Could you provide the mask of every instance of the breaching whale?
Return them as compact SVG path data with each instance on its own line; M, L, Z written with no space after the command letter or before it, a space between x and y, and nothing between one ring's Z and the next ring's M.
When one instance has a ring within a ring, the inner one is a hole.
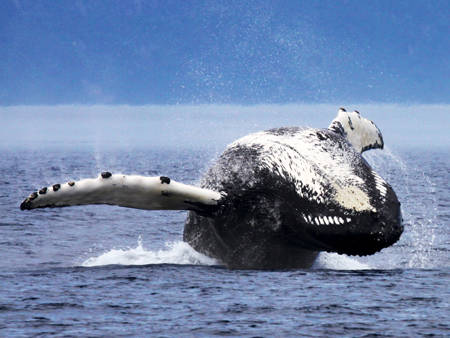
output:
M403 231L400 204L391 186L373 170L361 155L365 150L384 147L382 134L373 122L362 117L358 111L348 112L340 107L337 116L326 129L292 127L267 130L245 136L231 143L204 176L199 187L182 184L164 176L148 177L103 172L96 178L45 187L27 197L20 205L21 210L27 209L93 204L105 204L142 209L165 210L188 210L183 237L195 250L218 259L230 268L267 269L305 268L311 266L320 251L334 252L352 255L371 255L396 242Z

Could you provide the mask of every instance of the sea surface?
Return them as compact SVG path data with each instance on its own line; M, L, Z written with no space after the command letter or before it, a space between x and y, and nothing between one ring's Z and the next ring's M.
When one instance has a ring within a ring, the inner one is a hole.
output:
M402 204L405 232L395 245L369 257L353 257L322 253L312 269L273 271L229 270L213 259L196 252L181 240L186 211L147 211L107 206L91 206L23 211L19 210L20 202L31 192L43 186L96 176L102 171L147 175L166 175L178 181L195 185L217 154L216 150L195 148L171 149L117 149L103 150L42 147L34 149L2 149L0 153L0 337L58 336L91 337L154 336L171 337L227 335L232 336L320 336L379 337L450 336L450 194L449 190L450 152L448 148L421 149L412 147L394 151L390 148L365 153L366 160L394 187Z

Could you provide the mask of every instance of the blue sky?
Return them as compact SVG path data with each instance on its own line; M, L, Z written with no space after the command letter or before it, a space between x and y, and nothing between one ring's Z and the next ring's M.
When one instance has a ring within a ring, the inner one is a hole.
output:
M262 104L359 102L366 103L450 103L450 57L449 1L130 1L40 1L2 0L0 6L0 105L111 104L143 105L150 104Z

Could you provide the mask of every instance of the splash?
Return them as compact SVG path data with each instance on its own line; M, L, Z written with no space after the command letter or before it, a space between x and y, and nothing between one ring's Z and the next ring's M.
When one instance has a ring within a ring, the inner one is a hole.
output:
M431 179L422 169L407 162L389 148L386 148L382 151L372 151L365 156L372 167L393 186L402 204L402 213L404 221L405 230L398 244L394 245L395 253L388 249L391 257L396 257L401 259L394 262L390 259L384 260L384 264L389 264L388 268L432 268L435 264L434 250L435 238L435 225L437 221L437 207L438 201L435 193L436 189L435 183Z
M154 251L145 249L143 246L141 237L139 237L136 248L120 249L113 249L98 256L89 258L82 263L81 266L88 267L111 265L141 265L164 264L193 265L203 265L207 266L216 265L220 265L219 261L204 255L194 250L189 244L181 241L166 243L166 249ZM347 256L334 253L321 253L313 266L313 269L350 270L361 270L372 269L369 265L359 262L355 259Z
M335 253L327 253L323 252L319 254L319 255L313 266L313 269L319 269L342 270L368 270L373 268L367 264L361 263L357 259Z
M140 265L163 264L197 265L219 265L220 263L216 260L197 252L185 242L179 241L170 243L166 243L166 249L154 251L145 249L142 244L142 239L139 238L137 247L126 249L113 249L97 257L92 257L84 261L81 265L85 267L101 266L106 265Z

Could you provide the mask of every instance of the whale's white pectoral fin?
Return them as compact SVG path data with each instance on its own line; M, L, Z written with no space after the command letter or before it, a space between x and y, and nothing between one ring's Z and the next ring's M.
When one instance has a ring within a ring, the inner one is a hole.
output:
M60 207L93 204L106 204L133 208L155 210L195 210L201 212L211 210L218 204L223 195L218 192L180 183L163 176L153 177L147 177L135 175L112 174L104 171L99 177L91 179L85 179L75 182L70 182L63 184L56 184L50 187L45 187L40 190L29 195L19 207L23 210L50 207Z
M341 134L346 137L350 144L358 151L362 153L363 152L370 149L383 148L384 144L382 134L376 125L371 121L360 116L359 111L347 112L344 108L340 108L337 116L331 123L328 129Z

